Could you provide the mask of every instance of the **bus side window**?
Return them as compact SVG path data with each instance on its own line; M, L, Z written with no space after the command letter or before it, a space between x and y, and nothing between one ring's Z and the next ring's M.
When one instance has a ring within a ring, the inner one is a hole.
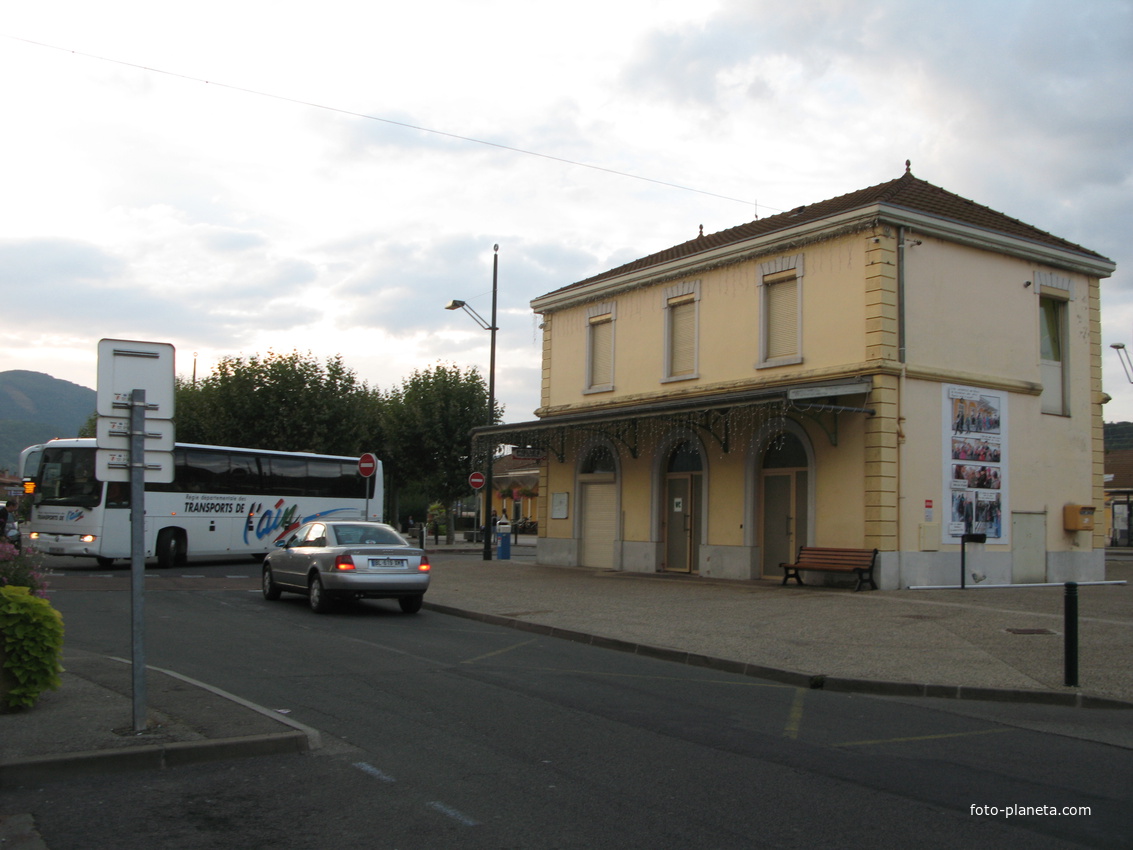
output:
M107 487L106 496L108 508L130 508L130 490L129 485L123 482L108 482Z

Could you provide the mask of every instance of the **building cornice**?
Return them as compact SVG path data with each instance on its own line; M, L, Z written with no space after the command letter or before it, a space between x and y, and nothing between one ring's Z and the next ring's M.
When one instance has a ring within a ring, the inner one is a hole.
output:
M887 203L878 203L770 233L665 261L585 284L565 288L534 299L530 307L537 313L554 312L637 288L700 275L717 268L732 265L878 226L906 227L924 235L1097 278L1110 277L1117 266L1110 260L967 224Z

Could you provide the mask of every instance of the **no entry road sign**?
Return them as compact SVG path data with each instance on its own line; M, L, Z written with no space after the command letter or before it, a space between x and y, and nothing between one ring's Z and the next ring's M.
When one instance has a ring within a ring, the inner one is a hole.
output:
M359 458L358 465L358 469L361 476L365 478L371 477L375 474L377 467L377 458L371 453L365 453Z
M472 488L478 490L482 488L485 484L485 477L483 473L479 472L473 472L469 477L469 483Z

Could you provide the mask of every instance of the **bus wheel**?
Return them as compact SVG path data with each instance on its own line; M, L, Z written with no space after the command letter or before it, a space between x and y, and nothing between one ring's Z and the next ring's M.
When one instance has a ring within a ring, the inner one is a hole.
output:
M113 558L99 556L95 558L97 563L100 567L109 568L113 566L115 559Z
M156 545L156 553L159 569L170 569L183 559L180 538L176 531L172 529L164 529L159 533Z

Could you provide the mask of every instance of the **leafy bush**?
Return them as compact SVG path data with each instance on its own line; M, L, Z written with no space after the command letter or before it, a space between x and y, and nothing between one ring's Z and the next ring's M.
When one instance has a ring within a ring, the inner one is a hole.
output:
M39 555L33 551L21 551L8 542L0 542L0 587L10 586L27 587L34 596L46 598L47 583Z
M43 598L33 596L28 587L12 585L0 586L0 656L4 657L0 671L0 693L3 697L3 708L33 707L42 691L59 688L64 628L61 615Z

